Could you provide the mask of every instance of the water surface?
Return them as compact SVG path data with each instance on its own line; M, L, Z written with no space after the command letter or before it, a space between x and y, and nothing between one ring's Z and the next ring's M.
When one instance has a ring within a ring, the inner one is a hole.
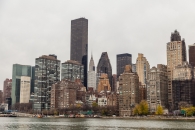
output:
M174 120L143 120L123 119L112 119L92 118L22 118L16 117L18 118L10 117L0 117L0 130L52 130L63 130L61 129L70 130L195 130L195 122L192 120L178 120L172 121Z

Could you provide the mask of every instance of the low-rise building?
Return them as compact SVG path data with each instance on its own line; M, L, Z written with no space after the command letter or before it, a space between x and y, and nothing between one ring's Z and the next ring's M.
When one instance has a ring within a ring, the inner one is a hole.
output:
M98 106L102 107L106 107L107 105L107 97L105 96L101 96L103 97L99 97L98 100Z

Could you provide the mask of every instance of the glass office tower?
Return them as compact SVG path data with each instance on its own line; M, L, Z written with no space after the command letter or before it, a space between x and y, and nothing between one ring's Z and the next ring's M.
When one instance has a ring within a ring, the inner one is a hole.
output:
M12 77L12 91L11 95L12 101L12 105L16 104L14 103L19 103L20 101L20 84L21 76L27 76L31 77L32 75L32 69L30 65L23 65L17 64L13 64Z

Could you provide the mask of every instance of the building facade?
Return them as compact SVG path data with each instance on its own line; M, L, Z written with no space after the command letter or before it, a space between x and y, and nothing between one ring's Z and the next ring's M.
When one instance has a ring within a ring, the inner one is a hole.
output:
M113 92L117 92L117 76L118 75L114 74L112 76L112 87L110 88L113 88Z
M189 45L189 64L193 66L194 68L195 64L195 42L193 45Z
M93 56L91 56L91 59L89 63L88 79L87 84L88 82L88 87L92 87L94 91L95 89L96 91L96 86L97 88L96 83L96 75L95 66L93 58Z
M153 67L151 68L148 76L147 93L147 101L149 106L149 110L151 113L155 113L159 104L161 106L165 109L166 108L167 110L168 106L168 84L167 71L167 67L166 65L158 64L157 67Z
M176 30L175 29L174 33L171 34L171 37L170 42L167 43L167 66L168 82L168 98L169 106L169 110L172 111L173 107L173 103L172 86L173 72L174 68L180 64L182 64L185 60L186 62L186 49L185 42L183 39L181 42L181 37L178 31Z
M98 106L101 107L106 107L107 105L107 97L105 96L101 96L103 97L99 97L98 100Z
M132 72L136 72L136 64L132 64Z
M195 86L194 73L194 69L190 64L189 66L188 62L184 62L180 65L176 66L174 70L173 71L172 89L173 101L173 109L175 110L179 109L179 104L182 102L186 102L186 103L191 105L195 105Z
M32 75L32 70L31 66L27 65L13 64L12 77L12 89L11 93L12 105L14 105L16 103L20 103L20 90L21 76L27 76L31 77Z
M31 77L27 76L21 76L20 87L20 103L29 103L30 98L31 84Z
M66 79L61 79L63 80L56 82L58 83L53 84L51 90L51 109L58 109L69 108L69 107L74 105L76 100L76 91L75 82L70 81Z
M108 75L108 79L109 79L110 86L112 86L112 69L109 58L107 52L103 52L99 60L97 67L97 84L99 84L99 77L100 77L102 73L104 73ZM111 89L112 91L112 88Z
M135 105L139 103L139 78L137 74L132 72L132 69L130 65L127 65L125 68L124 73L120 75L119 80L119 116L129 116L133 114L133 109L135 106Z
M5 79L4 83L3 92L3 102L6 103L7 103L6 100L6 98L11 98L11 94L12 84L12 79Z
M60 81L60 60L58 60L56 55L44 55L37 58L35 60L35 80L34 97L35 98L34 101L33 106L34 110L41 111L44 109L50 109L51 103L51 88L52 84L57 83L55 82Z
M107 93L107 106L118 108L118 96L120 95L115 92L109 92L111 93Z
M0 90L0 106L3 102L3 92L4 91Z
M125 54L119 54L115 57L117 57L117 78L119 78L120 74L122 74L124 71L125 66L128 65L132 65L132 55L127 53L123 53Z
M78 79L80 79L83 84L84 82L84 65L83 65L77 61L69 60L65 62L63 64L62 62L61 73L61 79L67 79L74 82L75 81Z
M111 87L109 82L108 75L107 74L103 74L102 72L100 79L99 80L98 89L98 93L102 91L108 92L106 91L111 91Z
M88 61L88 19L83 18L79 18L71 21L71 37L70 54L70 60L73 60L78 61L82 64L84 65L84 86L87 87L87 77Z
M146 58L145 58L143 54L139 53L136 61L136 71L139 77L139 82L141 82L141 85L146 85L147 83L148 74L150 69L150 67L149 63Z

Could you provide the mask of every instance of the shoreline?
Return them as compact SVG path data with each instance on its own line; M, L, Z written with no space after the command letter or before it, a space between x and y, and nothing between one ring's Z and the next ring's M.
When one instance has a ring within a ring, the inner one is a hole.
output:
M138 120L174 120L172 121L181 120L194 120L195 122L195 117L187 117L173 116L167 117L161 116L145 117L138 117L140 116L134 117L111 117L107 116L97 117L71 117L55 116L47 116L49 117L44 117L40 118L40 119L44 118L42 119L46 118L44 119L51 118L87 118L85 119L89 118L96 119L96 118L109 119L123 119ZM8 117L15 118L19 118L17 117L21 118L25 118L23 117L28 118L37 118L39 117L25 116L12 116L14 117L10 116L0 116L1 117L5 117L10 118Z

